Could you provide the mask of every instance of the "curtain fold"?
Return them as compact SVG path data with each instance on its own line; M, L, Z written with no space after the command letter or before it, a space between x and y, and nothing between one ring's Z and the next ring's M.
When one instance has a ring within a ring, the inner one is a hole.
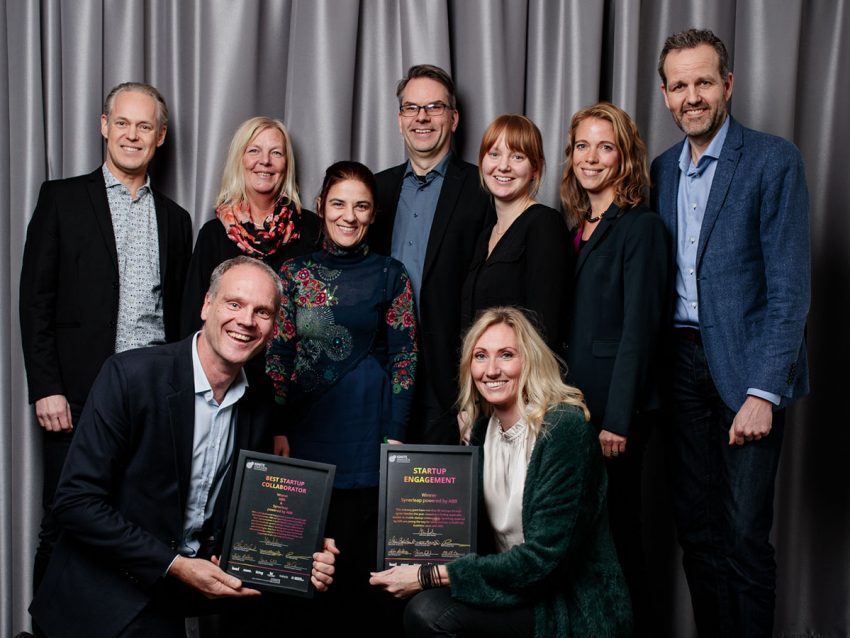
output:
M155 185L191 212L196 230L211 216L228 142L239 122L258 114L283 118L292 136L303 203L311 209L326 166L339 159L357 159L378 171L405 160L397 123L396 83L410 65L431 62L451 71L458 87L460 122L455 146L463 158L475 162L482 133L493 117L506 112L525 113L542 130L548 166L539 199L556 208L566 132L573 111L604 98L633 114L653 157L682 138L663 104L656 64L665 36L690 26L711 27L729 46L735 80L732 112L743 124L792 139L804 153L811 196L813 299L808 331L813 393L790 410L777 491L774 533L779 569L776 634L842 636L850 634L850 472L844 372L850 340L844 325L850 312L850 191L845 173L850 160L850 43L850 0L788 0L779 7L771 0L433 0L189 0L4 0L0 13L0 59L7 71L0 80L0 112L8 124L0 129L0 202L7 209L0 231L6 239L0 261L0 352L0 450L3 482L0 488L0 635L12 635L29 626L31 565L40 514L40 433L26 395L18 318L19 275L26 228L42 181L90 172L103 160L99 116L105 91L123 80L149 81L163 91L171 112L167 139L151 170ZM669 636L694 636L689 600L672 529L661 440L655 440L647 460L647 536L656 592Z

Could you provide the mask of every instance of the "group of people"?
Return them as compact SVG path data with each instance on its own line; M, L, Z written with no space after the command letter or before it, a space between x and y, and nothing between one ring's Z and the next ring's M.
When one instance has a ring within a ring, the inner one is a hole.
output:
M484 132L475 168L451 151L459 115L453 80L438 66L414 65L397 85L399 127L409 159L376 175L359 162L341 161L328 167L312 213L301 205L289 132L279 120L256 116L239 125L226 156L214 218L201 228L192 252L190 215L151 188L146 169L167 131L167 107L160 93L147 84L125 83L108 93L101 118L106 162L90 175L44 183L28 230L21 281L21 323L29 392L44 433L44 515L34 573L33 629L45 636L182 636L184 617L219 612L219 634L275 630L277 601L251 589L217 567L235 456L240 447L333 464L336 470L323 550L314 554L315 601L286 607L308 635L338 635L356 625L375 635L398 635L401 619L408 636L645 636L659 633L642 547L641 476L648 435L668 411L674 510L700 636L769 636L773 621L775 562L768 538L785 407L808 390L804 333L809 295L808 200L800 153L787 141L742 127L727 112L734 82L724 44L710 31L691 29L668 37L658 63L664 101L686 138L648 166L647 148L629 114L605 101L581 110L570 121L560 192L563 213L535 201L545 168L541 131L524 115L501 115ZM374 572L381 443L457 444L481 446L480 551L434 569L405 566ZM213 606L204 597L238 598Z

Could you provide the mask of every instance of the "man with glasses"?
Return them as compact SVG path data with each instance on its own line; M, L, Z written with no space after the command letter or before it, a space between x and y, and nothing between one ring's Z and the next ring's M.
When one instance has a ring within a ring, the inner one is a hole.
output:
M452 151L452 139L459 120L453 81L443 69L432 65L415 65L397 85L399 128L405 143L408 161L378 174L378 215L369 236L373 249L401 260L409 272L416 300L421 337L415 408L406 441L439 444L458 442L458 430L453 406L457 393L457 364L461 330L460 313L461 287L488 210L488 200L479 183L477 167L458 158Z

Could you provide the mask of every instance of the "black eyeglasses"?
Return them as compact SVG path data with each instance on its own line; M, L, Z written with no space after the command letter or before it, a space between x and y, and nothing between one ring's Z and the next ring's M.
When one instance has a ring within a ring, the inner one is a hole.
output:
M452 108L442 102L439 101L423 105L419 105L412 103L405 103L400 106L399 112L402 117L411 118L419 115L420 110L424 109L427 116L438 116L443 114L446 109Z

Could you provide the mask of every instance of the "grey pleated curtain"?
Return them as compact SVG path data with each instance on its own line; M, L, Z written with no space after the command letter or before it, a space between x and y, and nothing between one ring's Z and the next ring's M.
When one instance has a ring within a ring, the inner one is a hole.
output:
M846 174L850 136L850 3L846 0L127 0L1 0L0 57L7 71L0 75L0 165L0 235L9 239L0 251L0 407L0 635L10 636L28 626L31 564L40 512L40 455L38 427L27 401L17 315L20 262L25 233L41 181L89 172L103 160L98 118L105 90L122 80L146 80L161 89L171 109L168 137L156 158L152 176L158 186L192 213L196 229L211 216L226 146L237 123L258 113L283 118L294 142L303 201L311 207L325 167L337 159L354 158L378 170L405 159L396 121L395 83L412 63L433 62L451 71L458 85L460 117L457 151L475 162L482 131L496 115L505 112L527 113L543 131L548 164L540 198L555 207L566 129L572 112L599 99L609 99L634 114L653 157L681 137L663 104L655 66L665 35L692 26L711 27L729 46L735 78L732 112L743 124L793 139L805 156L811 200L814 295L808 330L813 393L790 412L777 491L775 534L779 571L777 635L847 636L850 631L850 423L844 403L850 337L845 327L850 313L850 191ZM689 599L675 550L660 434L647 460L647 533L657 595L671 637L693 635Z

